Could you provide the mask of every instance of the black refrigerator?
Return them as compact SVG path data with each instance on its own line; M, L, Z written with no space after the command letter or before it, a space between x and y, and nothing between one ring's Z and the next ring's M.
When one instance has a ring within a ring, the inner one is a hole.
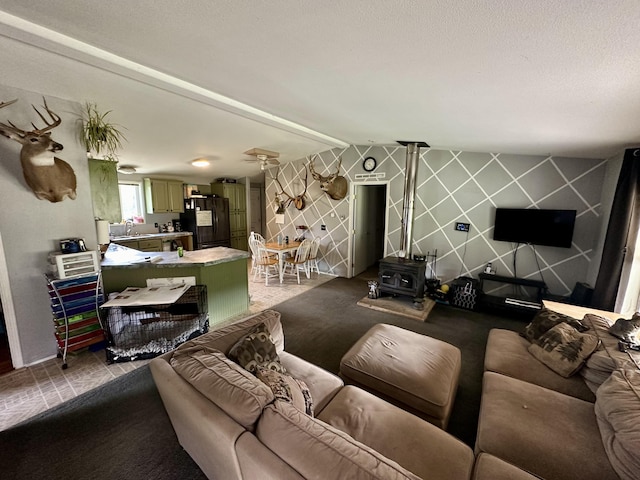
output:
M193 197L185 200L185 212L180 214L181 227L183 231L191 231L193 234L193 239L194 249L202 249L220 246L230 247L230 228L229 205L227 198L211 196L205 196L201 197Z

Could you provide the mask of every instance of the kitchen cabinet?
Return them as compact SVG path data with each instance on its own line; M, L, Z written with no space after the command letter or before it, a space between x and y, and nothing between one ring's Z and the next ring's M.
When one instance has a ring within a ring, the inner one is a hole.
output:
M145 178L144 183L146 210L148 214L165 213L184 213L183 182L178 180L172 180Z
M158 252L163 251L162 240L160 239L149 239L145 240L131 240L121 241L115 240L114 243L130 248L141 251L148 252Z
M146 252L156 252L163 251L162 239L151 239L149 240L139 240L138 243L139 245L138 250Z
M237 249L246 251L248 249L247 232L246 192L244 184L234 183L211 183L211 190L213 194L229 199L229 210L231 237L231 247Z

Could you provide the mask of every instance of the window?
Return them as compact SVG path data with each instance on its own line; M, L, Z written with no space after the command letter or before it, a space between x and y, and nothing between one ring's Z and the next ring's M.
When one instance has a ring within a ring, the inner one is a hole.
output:
M129 182L119 182L119 188L121 208L122 217L125 221L129 220L135 223L145 223L144 212L144 203L141 183Z

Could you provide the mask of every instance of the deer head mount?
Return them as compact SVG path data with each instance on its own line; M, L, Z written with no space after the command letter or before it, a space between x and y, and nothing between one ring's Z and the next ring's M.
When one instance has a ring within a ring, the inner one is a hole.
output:
M281 183L278 178L279 168L277 169L275 178L274 179L278 184L280 188L280 192L275 193L278 199L280 195L285 195L289 200L285 203L284 208L288 207L292 202L296 209L301 211L305 208L306 204L306 194L307 188L308 172L305 165L304 167L305 171L304 186L304 191L300 194L296 196L292 196L286 193Z
M63 145L54 141L51 137L51 131L61 123L60 117L48 108L46 101L43 97L44 108L50 119L48 120L36 107L32 106L46 127L39 129L32 122L33 130L28 131L18 128L12 122L0 123L0 134L21 144L20 158L25 180L38 199L46 199L53 203L62 201L67 195L70 199L76 199L76 176L71 166L66 162L54 156L54 153L63 149ZM17 100L1 103L0 108L8 106L16 102Z
M329 195L329 197L335 200L340 200L346 197L348 186L348 182L344 176L339 175L342 160L339 156L339 162L335 173L327 176L323 176L317 173L314 169L313 163L315 159L315 156L310 159L309 166L310 170L314 179L320 182L320 188Z

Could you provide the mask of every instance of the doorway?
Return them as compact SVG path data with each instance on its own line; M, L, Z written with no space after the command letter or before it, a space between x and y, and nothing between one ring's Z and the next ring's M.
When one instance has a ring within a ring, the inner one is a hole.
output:
M386 249L385 241L387 228L388 202L388 182L372 182L370 183L352 183L351 222L350 251L350 277L355 277L374 265L384 257Z
M263 206L262 195L263 187L250 185L250 232L255 232L263 235Z

